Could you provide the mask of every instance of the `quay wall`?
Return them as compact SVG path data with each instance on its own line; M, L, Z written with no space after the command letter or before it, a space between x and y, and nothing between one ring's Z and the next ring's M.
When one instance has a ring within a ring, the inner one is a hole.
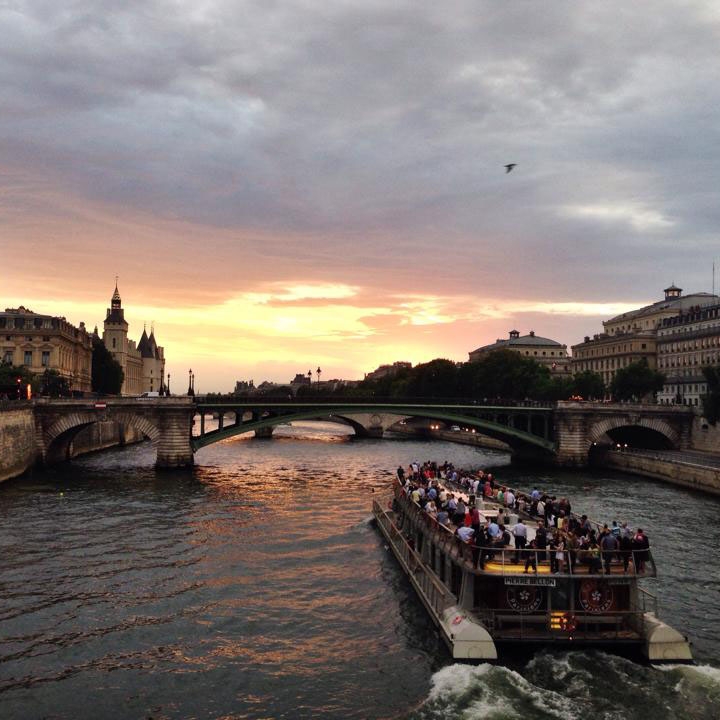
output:
M716 453L720 453L720 422L714 426L709 424L703 417L696 416L693 421L691 436L691 449L705 452Z
M41 458L38 448L35 419L33 407L29 404L14 404L9 407L0 407L0 482L17 477L32 469ZM94 424L82 430L74 439L70 455L74 457L109 448L142 441L143 437L135 428L108 421Z
M720 495L720 468L711 467L684 462L673 461L652 456L650 452L643 454L616 452L608 452L603 457L602 466L654 478L673 484Z
M37 449L35 439L35 425L33 409L30 405L26 407L18 406L0 409L0 482L21 475L33 466L37 459Z
M477 433L459 432L455 432L447 430L429 431L425 434L421 434L411 427L397 425L392 427L392 432L422 438L440 440L459 444L470 445L503 451L506 452L511 452L512 448L506 443L491 437Z

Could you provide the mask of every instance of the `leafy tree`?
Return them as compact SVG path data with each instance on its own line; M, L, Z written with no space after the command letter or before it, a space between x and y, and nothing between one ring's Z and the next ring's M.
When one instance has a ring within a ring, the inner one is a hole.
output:
M124 373L121 366L111 355L100 338L96 336L93 339L92 365L91 376L92 390L104 394L119 394L121 390L124 378Z
M610 389L614 398L618 400L641 400L661 390L665 381L664 375L654 370L650 369L645 360L641 360L618 370L610 385Z
M490 353L479 361L465 364L460 372L461 376L460 385L466 396L479 399L514 400L537 399L542 393L544 388L550 388L550 372L548 368L529 358L507 349L500 349Z
M425 398L438 397L455 397L457 393L457 368L454 362L444 359L436 359L427 363L421 364L411 370L407 379L406 393L410 397Z
M47 369L44 373L36 378L39 388L39 392L43 395L47 395L51 397L62 397L70 395L70 386L68 380L64 377L55 369Z
M708 388L708 393L703 396L703 414L710 424L715 425L720 417L720 367L707 366L703 368L703 373L706 379Z
M585 399L595 399L602 398L605 394L606 389L601 375L590 370L586 370L574 375L573 380L572 394L580 396Z
M0 367L0 396L5 396L10 399L20 399L26 397L26 388L28 384L33 384L34 376L26 366L13 366L9 364L2 364Z
M566 400L574 394L574 383L573 378L560 375L556 375L545 378L542 378L532 399L555 402L561 400Z

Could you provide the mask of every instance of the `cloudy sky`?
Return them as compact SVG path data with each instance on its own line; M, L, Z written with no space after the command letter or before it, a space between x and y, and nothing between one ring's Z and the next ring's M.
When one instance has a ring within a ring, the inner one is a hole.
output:
M237 379L284 381L321 365L324 377L357 378L386 361L466 360L468 352L517 328L571 344L600 329L601 319L658 299L673 280L687 292L712 290L712 258L720 258L720 6L715 2L525 1L256 0L0 0L0 302L102 326L117 275L132 338L138 339L144 322L153 323L175 378L194 368L198 390L229 390Z

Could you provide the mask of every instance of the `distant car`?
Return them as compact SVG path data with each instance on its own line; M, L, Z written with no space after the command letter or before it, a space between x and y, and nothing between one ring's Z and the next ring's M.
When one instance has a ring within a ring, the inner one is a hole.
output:
M459 426L455 425L454 425L449 429L453 432L460 432L461 430Z
M157 391L150 391L142 393L140 397L159 397L159 392Z

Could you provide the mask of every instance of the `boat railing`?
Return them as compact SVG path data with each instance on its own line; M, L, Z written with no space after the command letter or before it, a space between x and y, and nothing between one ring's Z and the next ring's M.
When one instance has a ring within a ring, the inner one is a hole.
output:
M441 523L411 499L399 482L395 481L394 488L396 500L401 501L414 522L425 526L434 537L437 543L479 572L506 575L524 574L526 561L534 557L536 570L532 570L532 560L527 571L539 574L549 574L555 565L551 557L557 551L553 548L537 549L491 545L481 546L462 541L451 528ZM564 551L564 561L557 569L557 575L575 575L603 577L609 575L632 577L656 577L656 567L650 549L620 550L604 553L600 548L595 557L588 548L566 549ZM605 572L608 563L610 572ZM609 556L607 564L605 555Z
M432 570L424 564L421 557L410 544L401 531L393 521L390 515L384 511L378 500L373 500L373 513L378 523L382 525L386 537L393 546L405 566L435 612L441 616L445 609L457 603L455 595L437 578Z
M635 609L616 611L590 612L582 610L549 609L529 611L500 608L476 607L474 612L496 640L529 640L546 638L569 639L578 641L591 640L603 642L610 641L637 641L643 634L643 612Z

